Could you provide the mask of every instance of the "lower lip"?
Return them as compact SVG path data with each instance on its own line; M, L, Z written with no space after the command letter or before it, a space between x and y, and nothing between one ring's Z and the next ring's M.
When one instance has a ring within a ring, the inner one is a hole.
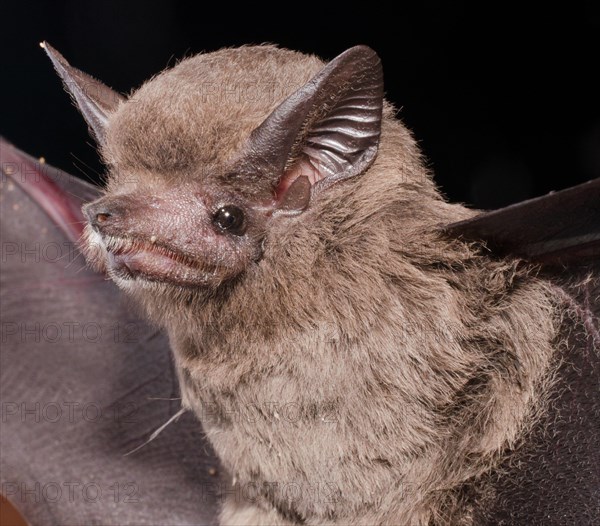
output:
M157 282L169 282L179 285L196 285L203 284L206 278L194 268L169 256L157 251L140 249L135 251L125 252L108 252L107 257L108 266L115 275L123 279L140 279Z
M123 271L131 275L142 274L146 274L167 275L182 266L174 260L166 255L148 251L140 250L140 251L124 253L115 253L109 252L108 257L110 266L116 270Z

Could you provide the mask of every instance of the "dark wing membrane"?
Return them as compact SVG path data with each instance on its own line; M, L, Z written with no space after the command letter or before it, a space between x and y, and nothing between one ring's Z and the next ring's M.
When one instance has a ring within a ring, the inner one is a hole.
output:
M216 524L218 491L221 485L218 466L193 415L185 414L168 426L154 441L125 457L179 410L178 387L166 336L138 319L112 283L87 269L74 241L81 230L80 204L98 194L95 189L73 177L38 163L4 141L0 143L2 174L0 193L0 229L2 256L0 279L1 334L0 361L0 404L2 411L0 429L0 489L32 525L119 524L153 525Z
M597 179L574 187L476 216L466 220L449 225L444 229L451 235L470 240L484 240L489 248L500 255L511 254L546 264L559 264L582 263L600 258L600 179Z
M542 265L543 274L556 289L558 301L564 302L565 313L560 341L566 343L559 348L554 382L538 419L513 451L509 451L501 466L485 477L481 485L484 496L474 505L474 523L482 525L518 525L600 524L600 399L598 388L600 384L600 237L600 178L575 187L473 217L446 227L447 234L471 241L481 241L495 254L502 256L514 255Z
M510 525L527 525L538 526L573 524L589 526L600 524L600 333L600 264L590 264L574 272L562 272L556 283L562 290L559 295L570 309L563 321L563 329L560 340L567 345L561 345L557 353L557 367L547 399L535 422L517 446L494 472L484 477L489 489L484 492L485 497L475 508L474 523L481 526Z

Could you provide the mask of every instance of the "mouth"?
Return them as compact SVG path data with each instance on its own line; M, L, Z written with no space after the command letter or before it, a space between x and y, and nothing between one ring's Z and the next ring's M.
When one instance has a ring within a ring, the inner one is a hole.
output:
M164 283L166 282L181 286L193 286L206 285L215 275L217 268L191 256L157 241L153 236L151 239L103 236L102 241L107 253L107 262L109 273L112 277L124 280L141 280Z

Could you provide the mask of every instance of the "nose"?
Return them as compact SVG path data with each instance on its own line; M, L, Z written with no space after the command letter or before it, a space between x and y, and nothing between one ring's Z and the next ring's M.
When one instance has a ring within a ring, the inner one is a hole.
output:
M104 227L111 223L115 215L115 211L103 199L84 205L83 212L89 223L95 230L99 231Z

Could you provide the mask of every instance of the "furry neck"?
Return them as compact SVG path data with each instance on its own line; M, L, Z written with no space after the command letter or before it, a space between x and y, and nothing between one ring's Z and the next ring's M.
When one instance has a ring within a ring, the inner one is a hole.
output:
M201 309L171 322L169 330L181 376L185 401L203 421L209 438L231 474L244 483L303 480L310 488L326 482L339 490L345 506L303 501L296 503L301 516L325 518L336 510L352 510L351 516L383 521L372 509L387 509L388 518L416 524L454 508L458 487L488 471L534 421L554 350L557 326L552 296L546 284L517 262L491 262L461 244L449 243L423 233L414 239L423 247L417 257L408 240L385 239L372 234L356 238L351 245L328 246L323 233L310 261L300 260L290 244L281 266L269 268L268 259L252 271L257 273L251 286L241 282L224 296L206 301ZM267 499L272 505L285 498L277 494Z

